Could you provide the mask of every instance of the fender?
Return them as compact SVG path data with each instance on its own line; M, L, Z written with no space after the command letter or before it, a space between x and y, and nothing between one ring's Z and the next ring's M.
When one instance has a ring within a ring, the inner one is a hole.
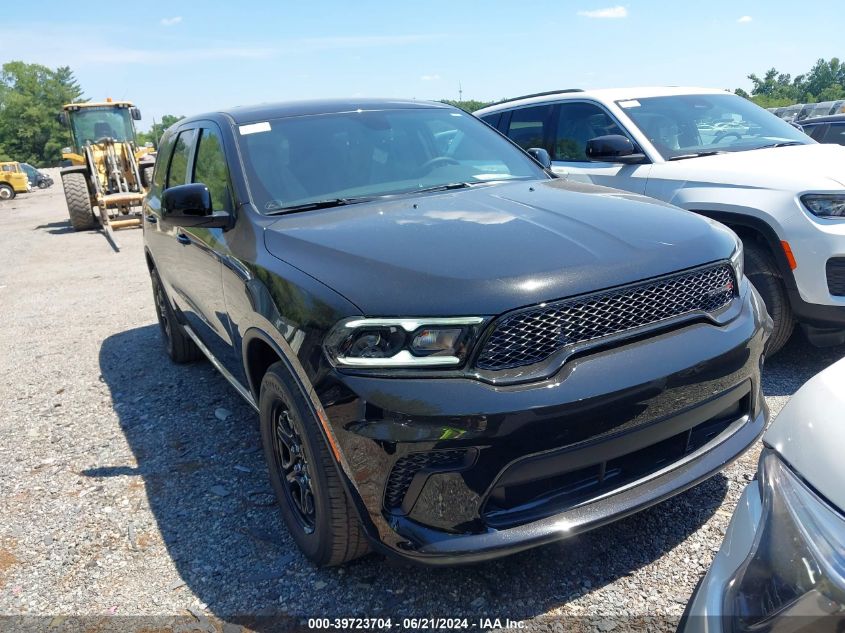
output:
M319 421L323 436L336 458L336 465L340 465L339 474L348 498L352 501L359 519L374 549L387 554L392 552L381 543L379 532L361 498L351 476L351 468L342 452L330 426L327 415L304 369L287 342L268 320L259 326L251 325L243 335L241 352L244 369L248 367L247 350L252 341L259 340L271 347L284 364L296 387L301 390L310 406L312 415ZM255 386L253 377L246 371L256 405L258 405L260 384ZM256 315L260 321L264 320L262 316Z
M691 209L691 211L730 226L743 227L753 230L763 238L770 250L786 287L790 294L797 293L797 286L793 274L782 247L780 238L772 227L761 219L748 215L723 211Z
M62 167L60 170L60 175L71 173L83 173L88 174L88 167L85 165L77 165L73 166Z

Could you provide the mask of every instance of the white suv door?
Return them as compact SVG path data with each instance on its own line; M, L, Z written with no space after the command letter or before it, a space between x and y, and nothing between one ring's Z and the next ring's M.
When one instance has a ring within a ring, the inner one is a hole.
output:
M551 144L552 168L555 173L570 180L584 182L631 191L640 194L644 193L652 164L627 164L591 161L586 158L586 142L593 138L606 135L619 135L626 136L637 146L633 139L604 108L595 102L583 100L566 100L555 105L555 120L552 126L554 136Z

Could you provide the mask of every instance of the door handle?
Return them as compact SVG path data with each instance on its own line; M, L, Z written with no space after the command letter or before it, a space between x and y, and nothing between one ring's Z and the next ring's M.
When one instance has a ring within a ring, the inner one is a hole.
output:
M188 245L192 244L190 239L186 234L182 233L178 233L176 237L177 242L184 245Z
M155 224L157 223L157 218L153 215L148 213L145 217L146 221L150 223Z

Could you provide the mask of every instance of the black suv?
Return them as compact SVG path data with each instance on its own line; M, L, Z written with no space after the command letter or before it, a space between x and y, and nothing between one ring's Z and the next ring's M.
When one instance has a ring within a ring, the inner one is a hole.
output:
M845 145L845 114L838 114L827 116L804 119L797 123L805 133L820 143Z
M554 178L527 153L471 115L442 104L408 101L360 100L303 102L232 109L182 120L165 133L145 207L145 248L159 319L169 355L178 363L206 355L259 414L266 460L286 525L305 554L318 565L340 564L371 548L431 564L483 560L576 534L658 502L714 474L743 452L762 432L768 414L760 389L761 354L772 325L760 300L743 275L741 244L734 234L715 222L646 198Z

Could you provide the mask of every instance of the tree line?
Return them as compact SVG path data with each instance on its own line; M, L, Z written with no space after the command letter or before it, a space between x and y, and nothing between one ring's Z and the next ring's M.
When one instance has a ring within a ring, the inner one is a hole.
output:
M42 167L58 165L61 161L61 149L71 144L70 131L58 122L57 116L64 104L89 101L83 95L83 90L69 67L64 66L54 69L38 64L30 64L19 61L4 63L0 70L0 162L14 160ZM155 122L149 131L138 133L139 145L149 141L156 145L164 130L183 117L165 114L159 122Z
M69 133L58 122L56 116L62 105L80 99L83 93L70 68L66 66L53 69L40 65L14 61L3 65L0 71L0 160L15 160L40 166L57 163L61 157L61 148L70 142Z
M845 99L845 65L837 58L833 58L828 61L820 58L807 73L793 77L789 74L780 72L775 68L768 69L761 78L755 74L747 75L752 84L751 94L739 88L734 93L750 99L765 108L791 105L797 103L815 103Z
M61 148L70 144L70 132L58 122L56 115L66 103L85 101L83 90L69 67L63 66L54 69L38 64L30 64L20 61L12 61L4 64L0 70L0 161L15 160L39 166L55 166L61 161ZM735 93L751 100L763 107L771 107L845 99L845 66L837 57L829 60L821 59L806 73L795 76L771 68L761 76L753 73L747 76L752 85L750 93L738 87ZM182 116L164 115L160 121L154 121L150 131L137 134L139 143L151 142L156 146L163 132ZM471 113L491 103L477 100L444 101Z

